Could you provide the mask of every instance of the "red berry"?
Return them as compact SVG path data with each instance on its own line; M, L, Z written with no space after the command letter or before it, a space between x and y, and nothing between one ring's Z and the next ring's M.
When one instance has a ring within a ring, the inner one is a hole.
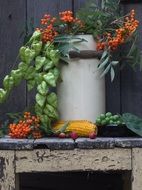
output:
M95 139L96 138L96 134L97 133L93 132L89 134L89 138L91 139Z
M70 137L74 140L78 138L78 134L76 132L72 132L70 135Z
M66 134L64 133L60 133L59 136L59 138L65 138L66 136Z

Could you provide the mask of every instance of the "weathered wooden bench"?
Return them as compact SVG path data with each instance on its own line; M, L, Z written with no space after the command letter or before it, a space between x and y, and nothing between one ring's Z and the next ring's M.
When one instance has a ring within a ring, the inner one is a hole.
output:
M19 181L18 176L22 173L42 172L77 171L122 171L126 171L131 172L131 176L130 180L126 175L125 178L125 182L123 190L142 190L142 138L97 138L93 140L84 138L78 138L75 142L71 139L62 139L50 138L35 140L26 140L18 139L2 138L0 141L0 190L19 190Z

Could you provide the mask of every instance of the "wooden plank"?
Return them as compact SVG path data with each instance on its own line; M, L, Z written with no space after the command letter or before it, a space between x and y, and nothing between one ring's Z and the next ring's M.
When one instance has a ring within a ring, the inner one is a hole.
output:
M16 189L15 172L14 157L15 159L14 154L15 156L14 151L1 151L0 154L0 190L18 190L18 188Z
M135 72L129 67L127 67L123 69L121 73L121 107L122 112L130 112L140 116L142 116L142 109L141 111L142 103L142 98L141 94L142 88L142 74L139 70L139 68L136 69L136 72ZM139 30L139 34L138 45L141 50L142 48L142 38L139 36L141 36L142 24L142 11L141 13L142 7L142 3L136 3L134 4L130 3L124 5L124 12L126 13L132 9L135 9L137 18L140 22Z
M131 150L129 149L120 149L94 150L96 149L90 150L77 149L73 150L56 150L52 151L44 149L39 149L41 150L25 151L16 151L16 173L29 172L49 172L70 171L95 171L102 170L100 171L117 170L131 170Z
M142 149L138 148L133 148L132 151L132 190L140 190L142 186Z
M26 1L20 0L15 0L13 1L0 1L0 23L1 27L0 32L0 86L2 86L2 82L5 75L9 74L12 68L17 68L16 65L15 61L18 54L19 49L23 42L23 37L21 37L21 33L24 31L25 27L26 17L26 13L25 9ZM5 119L5 113L8 112L16 112L23 111L26 105L26 90L24 81L21 85L13 90L8 100L4 105L0 105L0 112L1 118ZM22 91L22 96L21 94Z
M28 30L31 31L30 24L31 20L33 23L33 27L39 27L40 23L40 19L42 18L45 13L48 13L54 16L57 15L61 11L68 10L72 10L72 0L62 1L64 0L41 0L31 0L27 1L27 18ZM27 97L28 97L27 102L28 106L34 105L33 104L35 100L35 92L33 91L34 92L30 92Z

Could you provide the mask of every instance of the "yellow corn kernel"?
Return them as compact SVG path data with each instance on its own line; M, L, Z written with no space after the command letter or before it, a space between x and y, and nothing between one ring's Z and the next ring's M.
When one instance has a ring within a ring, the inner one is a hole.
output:
M78 134L78 136L83 137L88 137L91 133L95 132L97 135L97 126L91 122L90 122L86 120L76 120L72 121L68 121L68 125L65 131L65 133L69 133L74 132ZM53 131L57 131L63 127L66 122L64 121L58 121L53 127Z

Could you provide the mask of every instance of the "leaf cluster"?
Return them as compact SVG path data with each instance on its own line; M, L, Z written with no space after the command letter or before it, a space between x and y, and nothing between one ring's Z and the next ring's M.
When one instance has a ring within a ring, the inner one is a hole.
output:
M84 27L79 31L85 33L89 34L93 34L94 38L96 38L101 35L105 33L104 32L112 30L112 28L115 28L109 23L112 23L114 20L119 18L120 16L119 6L120 0L103 0L105 1L101 1L101 5L99 6L93 1L87 2L87 4L77 12L77 17L81 20L83 21Z
M33 36L30 39L26 45L21 47L19 53L21 61L19 64L17 69L13 70L11 70L10 74L5 77L3 81L3 88L0 89L0 103L4 102L8 97L11 91L15 86L19 85L22 80L26 80L27 82L27 86L29 91L35 88L37 89L37 93L35 97L35 111L36 115L40 117L42 128L46 134L48 134L52 132L51 127L51 122L52 122L58 119L57 104L57 97L56 93L52 92L52 88L56 87L60 74L58 67L59 60L60 58L60 54L58 50L54 48L55 47L51 44L46 43L46 44L42 43L41 38L41 33L39 32L34 32ZM15 119L19 116L17 115L11 114L8 116L12 116L14 120Z

